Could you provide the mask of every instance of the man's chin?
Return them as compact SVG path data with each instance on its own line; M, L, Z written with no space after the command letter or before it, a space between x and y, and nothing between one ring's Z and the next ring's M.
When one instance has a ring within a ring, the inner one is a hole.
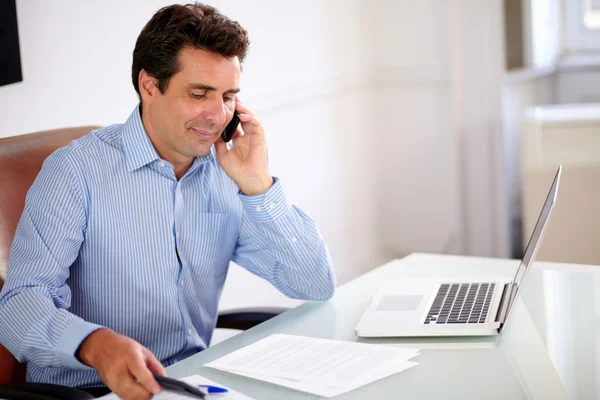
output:
M213 143L204 143L200 146L195 146L193 150L194 156L197 157L203 157L208 155L213 145Z

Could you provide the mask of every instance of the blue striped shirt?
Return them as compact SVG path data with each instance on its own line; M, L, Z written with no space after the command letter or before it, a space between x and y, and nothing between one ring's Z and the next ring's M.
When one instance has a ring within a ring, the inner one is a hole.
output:
M158 156L143 126L138 106L124 124L114 125L92 132L60 149L47 158L28 194L10 253L7 279L0 295L0 342L22 362L28 362L27 380L82 387L102 385L97 371L77 361L75 352L85 337L98 328L108 327L135 340L150 349L166 367L208 347L216 323L218 303L231 260L270 282L288 297L321 300L331 298L335 287L335 280L328 252L313 221L286 198L281 182L275 177L273 186L264 194L245 197L218 164L213 149L207 156L195 158L190 168L180 180L176 179L172 165Z

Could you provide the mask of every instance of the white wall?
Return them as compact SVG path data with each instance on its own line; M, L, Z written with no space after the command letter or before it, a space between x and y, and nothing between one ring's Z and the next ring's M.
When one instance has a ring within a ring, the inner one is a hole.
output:
M386 255L401 256L413 251L422 251L497 256L508 256L508 231L503 202L502 153L495 144L502 142L501 119L501 82L503 74L502 21L501 1L479 2L456 0L391 1L381 0L369 3L373 11L372 39L376 62L372 67L374 84L377 89L375 119L379 124L378 133L390 133L377 149L379 173L380 230Z
M526 109L532 105L553 104L556 98L554 75L550 73L544 73L538 76L527 74L514 73L507 76L504 83L502 98L503 114L503 132L506 170L507 212L510 220L511 256L515 258L521 258L523 249L522 228L523 221L522 216L522 155L523 131Z
M224 0L208 2L244 25L251 32L251 49L244 68L241 97L263 121L269 140L271 173L281 176L290 198L314 217L331 251L340 284L392 258L416 251L506 256L502 198L502 154L493 147L501 141L500 85L502 64L501 1L473 3L469 0L374 0L324 1ZM130 81L131 55L137 34L156 9L170 2L155 0L111 0L102 2L17 0L24 82L0 88L0 137L66 126L123 122L138 101ZM248 280L244 271L234 269L224 291L222 309L251 304L292 304L260 280Z
M463 252L460 197L458 181L458 145L456 133L451 126L449 44L447 39L450 28L448 23L449 3L432 0L425 0L416 2L374 1L372 35L375 53L381 55L373 67L373 81L376 92L374 121L377 127L374 136L379 164L379 224L383 245L387 254L400 257L412 251L445 252Z
M67 0L44 2L32 0L21 0L16 2L23 75L23 82L0 87L0 137L67 126L98 124L104 125L124 121L133 109L136 102L136 96L130 80L131 56L136 37L146 21L161 2L151 1L135 4L128 2L108 1L96 3Z

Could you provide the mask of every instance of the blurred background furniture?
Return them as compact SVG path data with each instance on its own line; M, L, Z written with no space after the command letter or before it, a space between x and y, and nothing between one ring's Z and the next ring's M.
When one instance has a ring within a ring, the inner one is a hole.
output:
M525 116L522 164L523 182L523 237L528 238L538 217L540 208L558 165L562 164L564 168L556 206L537 257L541 261L548 261L600 265L600 104L566 104L533 107L528 110Z

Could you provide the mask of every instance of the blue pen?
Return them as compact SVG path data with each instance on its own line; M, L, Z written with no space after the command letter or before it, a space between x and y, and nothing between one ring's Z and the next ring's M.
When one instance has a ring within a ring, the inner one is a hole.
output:
M199 384L198 387L199 387L206 390L208 394L225 393L226 393L229 391L225 388L215 386Z

